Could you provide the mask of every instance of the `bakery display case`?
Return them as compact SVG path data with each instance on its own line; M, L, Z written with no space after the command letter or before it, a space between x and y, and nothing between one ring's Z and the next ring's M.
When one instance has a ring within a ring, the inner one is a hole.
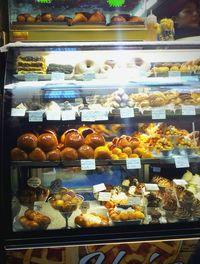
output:
M148 38L147 27L145 23L148 8L152 8L152 4L147 2L146 0L132 0L120 1L121 3L116 4L116 1L106 1L89 0L85 1L73 0L47 0L49 1L41 0L8 0L9 8L10 38L11 42L19 41L23 41L27 42L32 41L59 41L93 41L136 40L144 40ZM156 38L156 34L154 34L154 39Z
M199 143L200 87L199 83L200 61L200 43L170 42L145 43L141 42L75 42L71 43L11 43L3 48L7 55L6 78L4 88L2 153L2 163L3 209L8 218L4 230L6 248L11 248L58 245L97 244L101 243L174 239L199 237L200 203L200 147Z

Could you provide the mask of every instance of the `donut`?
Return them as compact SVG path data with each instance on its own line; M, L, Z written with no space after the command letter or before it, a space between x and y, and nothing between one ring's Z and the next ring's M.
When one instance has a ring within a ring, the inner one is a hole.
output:
M78 74L89 73L87 72L98 73L100 71L100 67L92 60L88 59L86 60L81 62L77 64L76 63L75 69L75 73Z
M111 70L112 68L110 65L106 64L104 64L100 69L100 73L105 73Z

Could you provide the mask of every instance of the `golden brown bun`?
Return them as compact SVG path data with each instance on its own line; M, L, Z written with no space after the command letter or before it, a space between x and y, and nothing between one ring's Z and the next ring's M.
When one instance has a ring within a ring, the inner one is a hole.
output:
M96 12L92 14L88 20L88 22L95 23L105 23L106 21L105 17L101 12L97 11Z
M59 161L61 157L61 154L59 149L54 149L56 150L53 150L47 153L47 160L54 161Z
M46 201L48 197L50 192L47 188L40 186L36 188L30 187L29 186L24 189L19 191L17 195L17 196L19 200L22 205L28 206L32 204L36 201Z
M37 146L37 138L34 134L30 133L26 133L22 135L17 139L17 146L23 150L27 152L29 152L36 148Z
M54 17L54 21L59 22L64 22L65 20L65 16L63 15L59 15Z
M51 14L47 13L41 15L41 20L44 22L51 22L53 19Z
M72 20L72 24L74 24L78 23L87 22L87 17L85 16L81 13L77 13L73 18Z
M42 15L37 15L35 19L35 22L38 23L42 21L41 16Z
M128 21L131 22L143 22L145 21L141 18L137 16L134 16L130 17Z
M94 157L94 152L93 148L87 145L84 145L82 146L78 149L79 159L93 159Z
M50 133L45 133L41 134L38 138L38 147L40 147L44 152L48 152L56 149L58 145L57 137L54 134Z
M30 16L27 17L26 22L33 23L35 22L35 18L34 17L30 15Z
M84 139L88 134L94 133L94 130L91 128L86 126L82 126L78 128L78 132L83 135Z
M64 142L65 147L71 147L77 149L84 144L84 139L82 135L77 131L75 132L71 132L67 134L66 134Z
M85 139L85 144L90 146L94 149L100 146L104 146L105 144L105 140L103 136L99 134L95 133L93 133L88 135L87 135Z
M27 219L25 216L21 216L19 219L20 224L26 229L30 229L34 230L39 229L39 223L36 222L32 220Z
M28 156L26 152L25 153L22 149L15 147L17 148L13 148L11 151L11 159L17 161L23 160L27 160L28 158Z
M97 147L95 150L95 159L111 159L112 153L106 146L99 146L101 147Z
M86 214L82 214L76 217L75 220L75 224L76 224L82 227L94 227L107 226L109 225L109 221L108 217L101 215L99 215L95 213L88 213Z
M26 20L26 16L25 18L24 14L19 14L17 17L17 21L20 22L25 22Z
M34 149L29 155L29 159L33 161L45 161L46 159L46 155L43 151L43 150L37 147L37 148Z
M61 141L60 139L62 145L63 143L64 145L66 135L69 133L73 132L77 132L77 129L70 129L66 131L61 135Z
M123 22L121 23L126 22L126 19L124 17L120 16L114 16L111 18L111 22Z
M64 148L61 152L61 159L64 160L77 160L78 158L78 154L76 150L76 149L69 147Z

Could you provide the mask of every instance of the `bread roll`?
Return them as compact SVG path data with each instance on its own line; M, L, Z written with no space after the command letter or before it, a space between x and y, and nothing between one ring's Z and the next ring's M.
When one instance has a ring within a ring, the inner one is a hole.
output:
M83 135L84 138L88 135L95 132L94 131L92 128L86 126L82 126L78 128L78 132Z
M88 22L95 23L105 23L106 22L106 18L105 17L101 12L97 11L93 13L88 20Z
M19 14L17 17L17 22L25 22L26 20L25 16L23 15L25 14Z
M41 15L41 20L44 22L49 22L53 21L52 15L48 13L45 13Z
M95 151L94 155L95 159L104 159L102 160L107 159L111 159L112 155L112 152L105 146L99 146L101 147L97 147L95 150Z
M77 131L75 132L71 132L67 134L66 134L64 142L65 147L69 147L77 149L83 145L84 143L84 139L82 135Z
M33 161L45 161L46 159L46 154L42 151L43 150L39 148L35 148L29 155L29 159Z
M87 145L82 145L84 146L81 146L78 150L79 159L93 159L94 157L94 152L93 148Z
M29 153L30 152L36 148L37 146L37 138L34 134L30 133L26 133L22 135L17 139L17 146L23 150Z
M45 133L41 134L38 138L38 147L40 147L44 152L48 152L56 149L58 145L58 141L56 136L54 135L56 134L50 133Z
M20 161L27 160L28 158L28 156L26 152L25 153L22 149L15 147L17 148L13 148L11 151L11 159L16 161Z
M82 13L77 13L73 18L72 20L72 24L80 23L84 22L88 22L87 21L86 15L85 17Z
M61 157L60 150L58 149L54 149L56 150L53 150L47 153L47 160L54 161L59 161Z
M69 147L64 148L61 152L61 159L64 160L77 160L78 158L78 154L76 150L76 149Z
M121 23L126 22L126 19L124 17L120 16L114 16L111 18L111 22L120 22Z
M85 139L85 144L90 146L94 149L100 146L104 146L105 144L105 140L103 136L99 134L95 133L93 133L88 135L87 135Z

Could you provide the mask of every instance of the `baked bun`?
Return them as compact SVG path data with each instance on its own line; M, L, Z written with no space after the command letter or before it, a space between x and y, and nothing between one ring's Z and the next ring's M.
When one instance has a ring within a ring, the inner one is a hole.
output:
M45 161L46 159L46 155L43 151L43 150L37 147L37 148L34 149L29 155L29 159L33 161Z
M30 15L30 16L27 17L26 22L33 23L35 22L35 17L34 17Z
M90 72L95 73L99 73L100 69L99 65L94 61L90 59L87 59L75 65L75 74L92 73Z
M84 138L88 135L94 133L94 130L91 128L86 126L82 126L78 128L78 132L82 134Z
M21 149L16 147L17 148L13 148L11 151L11 160L20 161L29 159L28 158L28 156L26 152Z
M78 153L76 149L69 147L64 148L61 152L61 159L64 160L77 160L78 158Z
M42 21L41 15L37 15L35 19L35 22L38 23Z
M81 146L78 150L79 159L93 159L94 157L94 152L93 148L87 145L82 145L84 146Z
M85 144L88 145L94 149L100 146L104 146L105 144L105 140L103 136L99 134L95 133L93 133L88 135L87 135L85 139Z
M56 138L55 134L51 133L45 133L41 134L38 138L38 147L40 147L44 152L48 152L56 149L58 145L57 136Z
M100 227L107 226L109 225L109 221L108 217L101 215L99 215L95 213L85 213L87 214L82 214L78 216L75 217L75 224L76 224L82 227Z
M82 13L79 13L75 14L75 16L73 18L71 23L73 24L87 22L87 17Z
M49 13L45 13L41 15L41 20L44 22L49 22L53 21L53 18L51 14Z
M30 133L26 133L22 135L17 139L17 146L23 150L27 152L30 152L37 147L37 141L38 141L36 136L34 134Z
M77 131L73 131L75 132L70 132L65 135L64 146L67 147L71 147L77 149L84 144L84 139L82 135Z
M56 22L64 22L65 20L65 16L63 15L57 15L59 16L55 16L53 20Z
M95 159L104 159L102 160L107 159L111 159L112 155L112 152L105 146L99 146L101 147L97 147L95 150L95 151L94 155Z
M26 16L25 18L24 14L21 14L17 15L17 22L25 22L26 20Z
M49 195L49 189L48 189L44 187L40 186L36 188L30 187L29 186L22 190L20 190L17 194L17 198L18 196L19 202L23 205L28 206L33 205L34 202L39 201L46 201Z
M143 22L145 21L141 18L137 16L131 16L128 21L131 22Z
M59 161L61 157L61 154L59 149L54 149L56 150L53 150L47 153L47 160L54 161Z
M93 13L88 20L88 22L95 23L105 23L106 21L105 17L101 12L97 11Z
M111 18L111 22L118 22L122 23L126 22L126 19L122 16L114 16Z

